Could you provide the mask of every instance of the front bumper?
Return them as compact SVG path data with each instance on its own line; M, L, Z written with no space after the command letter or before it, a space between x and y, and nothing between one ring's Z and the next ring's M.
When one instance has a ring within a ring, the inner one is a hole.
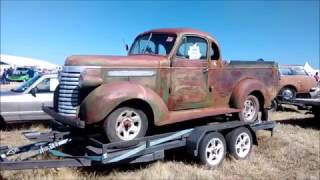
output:
M58 114L52 107L48 107L44 106L42 108L43 111L52 117L51 121L55 124L65 125L76 128L81 128L81 129L85 128L85 122L78 119L72 118Z

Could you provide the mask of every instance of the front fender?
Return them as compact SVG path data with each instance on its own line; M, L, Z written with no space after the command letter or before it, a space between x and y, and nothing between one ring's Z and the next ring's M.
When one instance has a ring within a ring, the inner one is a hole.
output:
M139 84L130 82L115 82L113 83L103 84L91 92L84 100L80 106L80 117L84 119L88 125L94 123L101 121L115 108L123 102L134 99L139 99L144 101L149 104L153 112L154 118L154 123L164 120L168 114L168 108L159 95L149 88Z
M251 79L246 79L242 80L238 83L237 84L233 90L230 101L230 105L235 108L242 109L244 105L244 102L246 98L250 93L255 92L260 92L262 95L266 103L264 105L265 108L269 106L269 103L265 100L269 99L269 97L266 86L260 81L256 79L253 79L249 78Z

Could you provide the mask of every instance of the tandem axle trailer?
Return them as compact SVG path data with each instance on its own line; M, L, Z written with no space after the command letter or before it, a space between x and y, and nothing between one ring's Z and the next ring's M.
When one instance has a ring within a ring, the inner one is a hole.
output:
M250 154L253 144L257 144L256 135L256 131L261 130L268 130L272 132L275 126L275 122L271 121L265 121L257 123L252 123L237 121L231 121L220 123L212 123L205 125L173 132L161 134L145 137L130 141L111 143L104 143L95 135L80 135L70 130L44 132L24 132L23 135L34 143L16 147L0 147L0 170L15 170L43 168L74 167L104 166L108 165L127 164L149 162L165 158L165 151L178 148L183 148L202 163L210 167L216 167L222 163L227 152L237 159L244 159ZM48 156L41 156L45 154L51 154Z

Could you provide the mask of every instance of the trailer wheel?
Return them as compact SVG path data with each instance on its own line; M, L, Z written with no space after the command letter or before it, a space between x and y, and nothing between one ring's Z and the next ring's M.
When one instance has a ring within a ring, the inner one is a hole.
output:
M201 142L199 148L199 156L200 163L201 163L211 168L215 168L222 164L226 154L226 143L224 138L222 134L215 132L207 134Z
M148 120L146 114L141 110L129 107L120 107L114 111L105 119L104 124L104 130L110 142L125 141L132 140L140 137L144 137L146 133L148 126Z
M228 150L230 154L231 155L237 159L239 160L242 159L246 159L249 155L251 153L252 147L252 142L253 142L251 133L248 129L244 127L240 127L233 130L226 135L226 138Z
M259 104L259 100L253 95L249 95L245 100L243 105L243 109L239 113L239 117L240 121L249 122L253 122L258 120L258 116L260 107Z

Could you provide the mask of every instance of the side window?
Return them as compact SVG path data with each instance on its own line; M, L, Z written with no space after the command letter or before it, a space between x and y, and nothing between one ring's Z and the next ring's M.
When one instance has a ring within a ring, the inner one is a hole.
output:
M290 69L288 68L280 68L280 74L283 75L292 75L292 73Z
M191 36L185 36L187 37L183 37L181 44L180 44L176 53L176 56L182 58L193 60L197 60L200 59L202 60L207 59L207 41L204 39L199 37Z
M54 92L58 84L59 83L57 78L45 78L47 79L43 79L36 87L37 87L37 93L43 93Z
M220 55L218 47L213 41L211 44L210 53L209 51L210 55L210 59L213 60L218 60L220 57Z
M59 82L57 78L51 78L50 81L50 92L54 92L55 91L57 86L58 86Z
M49 78L45 78L47 79L43 79L36 87L37 87L37 93L45 93L50 92L50 80Z

